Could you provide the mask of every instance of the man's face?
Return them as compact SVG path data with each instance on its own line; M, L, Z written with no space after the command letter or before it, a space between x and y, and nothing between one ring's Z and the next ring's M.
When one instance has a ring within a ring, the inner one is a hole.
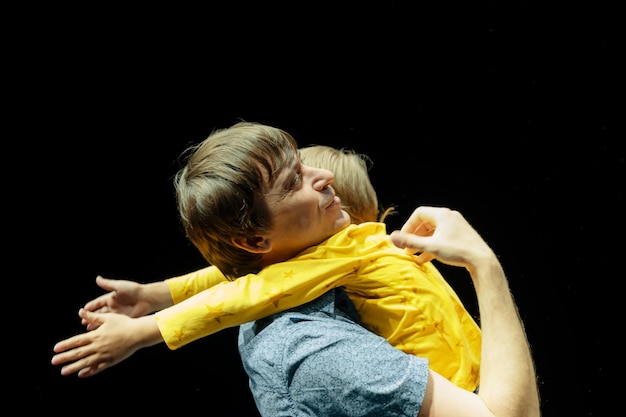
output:
M276 262L290 258L309 247L320 243L350 224L350 217L341 207L339 199L330 185L334 179L333 173L325 169L316 168L305 165L298 159L283 170L274 185L265 195L269 209L274 220L274 227L265 236L272 245L272 250L268 257L269 261Z

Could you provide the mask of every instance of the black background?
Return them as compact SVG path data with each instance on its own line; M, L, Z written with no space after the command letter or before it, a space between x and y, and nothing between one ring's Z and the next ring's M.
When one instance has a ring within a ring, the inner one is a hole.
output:
M50 365L54 343L83 330L76 314L79 307L102 292L95 284L95 275L149 282L191 271L205 264L184 237L176 214L172 182L178 156L186 146L204 139L213 129L226 127L241 119L279 126L292 133L301 145L317 143L357 149L375 160L371 175L382 205L396 205L399 213L388 220L389 230L399 227L417 205L442 205L460 210L500 255L526 326L536 361L545 416L602 415L607 403L603 385L618 358L612 351L621 332L612 320L617 314L623 243L624 161L622 122L615 117L623 96L616 93L616 66L623 47L614 46L613 12L602 5L538 4L523 2L502 6L489 2L460 6L447 2L434 6L387 2L327 4L251 5L236 2L217 8L151 7L29 10L15 14L17 24L9 38L11 102L5 118L15 124L7 136L6 193L7 230L18 232L9 241L10 289L10 331L5 344L5 362L15 375L10 387L21 407L76 415L95 410L117 414L131 410L192 412L197 409L212 415L256 416L236 350L236 329L230 329L172 352L162 345L143 350L93 378L60 377L60 368ZM470 307L474 308L473 292L463 271L441 267Z

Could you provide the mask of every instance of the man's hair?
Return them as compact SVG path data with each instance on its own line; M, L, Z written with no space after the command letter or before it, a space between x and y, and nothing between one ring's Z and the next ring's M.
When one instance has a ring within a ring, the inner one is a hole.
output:
M186 149L183 153L184 165L175 175L174 182L179 213L186 235L207 261L221 270L225 276L232 279L250 273L257 273L261 269L262 255L249 252L238 247L233 242L233 238L251 239L272 228L273 223L264 194L274 183L284 167L299 157L296 141L290 134L278 128L251 122L240 122L230 127L214 131L203 141Z

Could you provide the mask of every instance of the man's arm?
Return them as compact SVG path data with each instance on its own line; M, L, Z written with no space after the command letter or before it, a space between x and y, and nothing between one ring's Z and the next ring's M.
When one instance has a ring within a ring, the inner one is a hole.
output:
M446 264L465 267L471 276L477 295L482 333L482 346L479 394L475 395L459 390L439 375L431 371L428 387L420 416L455 416L540 417L540 404L534 364L524 328L502 267L497 257L487 244L462 216L459 212L444 208L418 207L401 230L392 233L392 239L396 245L412 252L421 252L421 260L437 259Z

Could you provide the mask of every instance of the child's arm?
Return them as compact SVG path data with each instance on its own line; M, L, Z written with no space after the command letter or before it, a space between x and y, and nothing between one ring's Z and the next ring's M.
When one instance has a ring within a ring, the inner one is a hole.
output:
M226 277L214 266L209 266L184 275L170 278L165 280L165 282L169 288L174 305L219 283L227 281Z
M84 309L91 312L101 313L108 312L122 314L132 317L140 317L171 306L203 290L227 279L216 267L210 266L184 275L160 281L144 284L133 281L120 279L110 279L100 276L96 277L96 284L107 292L85 303ZM90 330L95 329L95 325L83 319L82 323Z
M84 323L93 330L66 339L55 344L52 365L63 365L62 375L76 373L82 378L92 376L122 361L132 355L136 350L163 342L173 349L214 332L281 311L313 299L331 288L338 286L349 277L357 260L352 259L349 263L344 260L329 260L325 262L315 259L281 264L283 268L268 267L259 275L249 275L233 281L224 281L155 314L134 318L122 314L93 312L85 309L80 310L79 315ZM342 269L347 269L349 274L341 274ZM296 269L307 273L295 274ZM338 279L331 283L334 274ZM318 268L325 263L326 269ZM115 283L121 280L111 280Z
M330 289L343 285L354 272L355 264L358 268L359 261L349 257L344 258L295 260L273 265L266 268L257 275L251 274L232 281L224 281L155 314L162 337L170 349L176 349L188 343L221 330L259 319L313 300Z

